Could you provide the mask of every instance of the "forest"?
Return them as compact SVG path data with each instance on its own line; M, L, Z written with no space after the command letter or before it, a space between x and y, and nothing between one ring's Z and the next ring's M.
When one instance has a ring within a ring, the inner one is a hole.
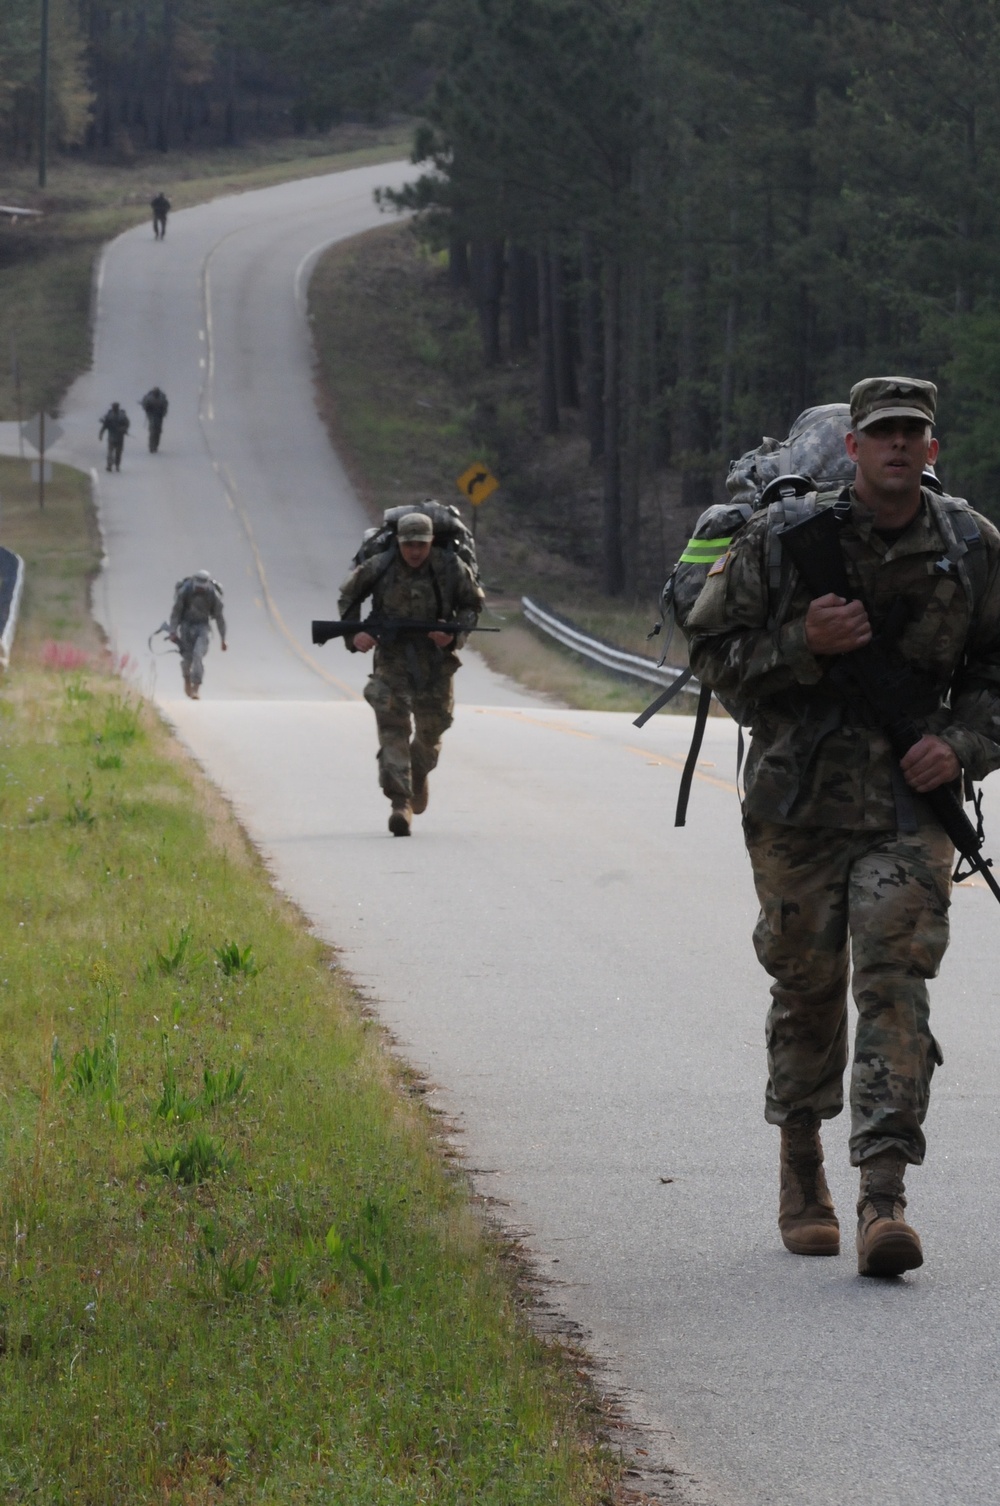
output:
M249 130L321 130L337 119L412 115L422 178L398 203L417 212L422 235L447 255L455 291L475 304L486 365L538 358L538 429L551 435L578 412L603 486L603 587L612 594L633 590L639 574L641 498L656 474L675 475L679 525L717 495L729 459L767 434L781 435L804 406L844 398L858 376L898 370L938 381L946 484L1000 517L1000 222L1000 7L992 0L767 0L229 0L53 0L55 126L62 147L100 152L126 140L165 151L182 140L233 140ZM0 147L10 155L32 150L37 0L7 0L0 32Z

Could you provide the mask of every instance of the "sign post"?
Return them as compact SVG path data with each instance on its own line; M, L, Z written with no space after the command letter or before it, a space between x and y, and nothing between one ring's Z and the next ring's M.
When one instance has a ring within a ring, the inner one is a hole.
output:
M51 476L51 467L46 468L45 451L47 447L56 443L63 433L63 429L54 418L46 415L44 409L20 426L22 437L39 453L38 470L39 494L39 508L44 510L44 493L45 481Z
M473 539L476 535L476 525L479 506L499 488L500 483L484 463L474 463L457 478L457 486L473 507L472 528Z

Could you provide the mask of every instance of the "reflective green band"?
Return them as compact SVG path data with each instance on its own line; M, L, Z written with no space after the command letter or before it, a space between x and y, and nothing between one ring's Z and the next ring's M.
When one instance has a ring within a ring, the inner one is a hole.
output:
M703 564L711 564L723 554L732 543L732 536L723 538L705 539L691 538L680 558L680 562Z

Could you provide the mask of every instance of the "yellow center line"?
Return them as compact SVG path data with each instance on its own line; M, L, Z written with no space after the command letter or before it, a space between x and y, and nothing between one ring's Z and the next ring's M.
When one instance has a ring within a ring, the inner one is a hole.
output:
M325 669L301 644L284 619L270 590L262 556L248 515L237 499L236 487L226 470L215 457L213 445L204 420L214 420L215 344L211 297L211 265L216 254L224 243L248 227L240 226L224 235L211 249L202 264L202 286L207 366L199 406L199 423L213 466L221 483L227 504L242 527L252 554L267 612L295 655L323 680L353 700L363 699L358 691Z
M521 721L552 730L560 731L568 735L588 740L596 740L596 734L585 732L561 722L551 721L531 716L518 710L509 710L501 708L479 708L483 714Z
M643 758L648 762L670 767L682 772L686 764L684 760L654 753L649 750L630 745L624 745L625 751L632 753ZM696 768L695 777L701 781L732 793L739 793L737 784L701 772Z
M561 721L543 719L529 715L519 710L499 708L475 708L482 714L520 721L582 739L597 740L599 734L583 731ZM668 767L683 772L685 760L655 753L648 749L629 745L619 745L625 751L641 757L651 764ZM731 793L738 794L739 790L736 784L702 772L696 769L694 778Z

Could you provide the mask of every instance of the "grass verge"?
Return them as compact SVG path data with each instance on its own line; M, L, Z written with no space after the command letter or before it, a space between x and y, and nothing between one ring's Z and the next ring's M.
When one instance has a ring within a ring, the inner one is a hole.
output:
M4 471L4 535L34 562L12 671L0 681L0 1033L0 1499L72 1503L335 1503L339 1506L580 1503L609 1499L618 1470L594 1438L590 1399L558 1351L529 1334L508 1250L487 1232L435 1142L432 1124L332 959L280 897L230 814L148 708L83 659L94 641L85 622L86 583L98 560L84 479L58 473L44 515L33 511L33 493Z
M563 650L524 623L517 604L522 594L537 596L601 637L643 655L652 652L646 636L657 616L657 598L628 603L602 596L592 585L597 569L594 540L600 539L599 492L581 435L572 429L552 440L534 432L534 368L510 362L489 372L483 369L475 320L469 306L449 288L443 260L426 249L405 225L382 228L332 248L321 258L310 287L310 308L319 361L321 407L356 487L373 511L431 495L463 505L454 480L472 461L485 461L505 483L478 511L477 544L490 601L509 621L503 636L478 639L475 647L494 667L573 706L603 710L640 710L656 691L592 668L581 657ZM683 644L677 640L673 662L685 663Z
M5 172L4 197L22 206L44 210L43 218L0 227L0 418L10 420L18 415L10 354L16 346L21 373L21 410L26 417L44 404L54 411L70 382L89 364L91 279L94 259L105 241L149 217L149 200L159 188L165 188L175 210L213 198L304 177L392 160L409 154L411 130L403 125L380 129L351 126L336 128L322 139L291 138L253 143L240 147L144 154L120 163L97 163L70 156L57 158L51 169L48 189L40 192L28 167Z

